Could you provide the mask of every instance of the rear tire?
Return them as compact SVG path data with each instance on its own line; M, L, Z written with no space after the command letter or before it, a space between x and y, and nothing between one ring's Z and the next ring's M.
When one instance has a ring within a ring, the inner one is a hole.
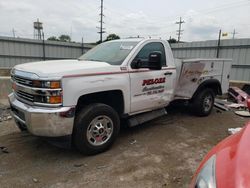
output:
M82 108L78 114L75 121L73 135L73 142L78 151L84 154L88 155L92 155L100 153L105 151L111 147L118 135L120 128L120 120L118 115L116 111L111 107L107 105L98 103L96 104L92 104Z
M204 116L208 116L211 112L213 108L214 104L214 101L215 95L213 90L209 88L205 88L205 89L201 91L194 97L193 102L193 108L195 115L203 117Z

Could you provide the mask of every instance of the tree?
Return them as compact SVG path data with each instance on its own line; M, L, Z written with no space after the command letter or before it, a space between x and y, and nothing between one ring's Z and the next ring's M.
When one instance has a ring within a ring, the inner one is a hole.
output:
M59 39L57 37L53 36L50 37L46 40L55 41L59 41Z
M170 43L177 43L177 40L175 38L171 38L167 41Z
M117 35L115 34L112 34L108 35L105 41L116 40L121 38Z
M64 42L71 42L71 39L69 35L62 35L58 37L59 39L59 41Z
M69 42L71 42L71 39L69 35L61 35L57 38L56 36L52 36L47 39L47 40L54 41Z

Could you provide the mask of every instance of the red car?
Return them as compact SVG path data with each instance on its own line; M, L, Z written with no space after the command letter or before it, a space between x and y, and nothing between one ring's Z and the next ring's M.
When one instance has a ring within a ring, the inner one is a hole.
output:
M250 121L241 131L227 138L221 142L211 150L203 160L196 172L192 181L190 188L250 188Z

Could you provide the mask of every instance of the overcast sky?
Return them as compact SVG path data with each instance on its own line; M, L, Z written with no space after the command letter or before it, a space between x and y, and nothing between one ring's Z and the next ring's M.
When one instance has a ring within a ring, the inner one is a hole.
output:
M181 15L184 20L183 28L184 30L182 40L187 41L208 40L217 38L220 27L223 32L229 32L228 38L232 37L231 33L235 28L237 33L236 38L250 38L250 0L170 0L112 0L104 0L104 12L105 16L104 21L107 34L115 33L123 38L131 36L154 37L167 39L171 36L176 38L176 31L178 27L175 23ZM6 0L0 0L0 36L13 36L12 29L14 28L16 36L27 38L33 38L33 22L38 18L44 23L44 32L46 37L53 36L58 36L61 34L67 34L71 36L74 41L80 41L83 36L85 42L94 42L98 40L97 27L99 23L100 0Z

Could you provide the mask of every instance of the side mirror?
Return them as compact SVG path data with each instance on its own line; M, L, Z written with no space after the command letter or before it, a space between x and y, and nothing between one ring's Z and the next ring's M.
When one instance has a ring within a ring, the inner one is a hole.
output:
M162 54L159 52L153 52L149 54L149 58L147 59L149 59L148 63L149 67L147 68L151 69L156 70L161 70L162 68L161 60L162 58Z
M152 70L161 70L162 68L161 60L162 56L160 52L153 52L149 54L148 61L143 61L140 59L135 60L137 61L132 62L132 63L131 67L135 69L144 68L148 68Z

